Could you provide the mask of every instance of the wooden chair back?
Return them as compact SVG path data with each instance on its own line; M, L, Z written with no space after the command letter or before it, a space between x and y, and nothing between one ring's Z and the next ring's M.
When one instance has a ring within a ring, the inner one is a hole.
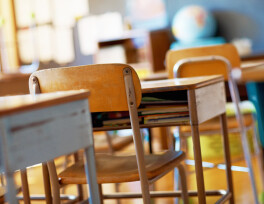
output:
M96 65L90 65L62 68L56 68L38 71L32 74L29 81L30 91L32 93L44 93L57 91L81 89L89 89L91 93L89 99L91 112L129 111L132 130L136 153L136 157L137 161L143 199L145 203L150 203L149 183L148 183L145 165L144 152L139 125L137 108L141 101L141 87L139 79L133 68L125 64L98 64Z
M91 112L99 112L122 111L127 111L128 109L125 85L123 72L124 68L130 68L132 72L134 86L135 90L136 100L137 106L139 106L141 99L141 88L139 79L136 73L133 68L128 65L124 64L99 64L95 65L89 65L72 67L48 69L35 72L31 75L29 82L30 92L33 93L33 78L37 76L38 84L39 82L40 93L45 93L50 92L70 90L89 89L92 95L89 97L90 107Z
M240 68L240 58L236 49L233 45L229 44L224 44L222 45L211 46L191 48L178 50L171 50L167 52L166 59L166 67L169 74L169 78L174 78L173 67L174 69L175 64L181 60L188 58L200 57L213 56L220 56L226 58L230 63L233 68ZM228 79L228 75L226 65L222 61L216 60L212 60L208 61L203 61L192 63L186 63L180 66L182 67L177 72L177 77L191 77L207 75L224 75L226 81Z

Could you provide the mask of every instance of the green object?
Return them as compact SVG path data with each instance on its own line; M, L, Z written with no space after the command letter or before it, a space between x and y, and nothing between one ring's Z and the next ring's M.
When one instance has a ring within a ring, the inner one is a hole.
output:
M256 113L256 109L254 105L251 101L242 101L240 104L240 109L243 115L244 114L254 114ZM234 103L227 103L226 106L226 112L227 116L235 116L235 107Z
M200 136L201 145L202 157L205 161L211 161L220 160L224 158L224 153L223 149L222 136L219 132L219 134L209 134L211 135L201 133ZM229 133L230 153L233 158L237 158L243 156L243 146L242 148L240 133ZM193 154L193 145L192 138L188 136L187 140L188 150L187 154L189 159L194 159ZM253 135L253 131L248 129L247 133L248 143L249 143L251 152L253 152L254 148L252 139Z
M33 11L31 14L31 18L34 19L35 19L35 13Z
M194 203L193 199L189 197L188 202L189 200L189 204L194 204ZM184 204L182 199L179 199L179 204Z
M201 133L200 135L202 154L203 159L208 160L212 160L219 159L223 158L224 155L222 143L222 137L220 133L218 134L211 134L209 138L208 135L204 135ZM229 133L230 147L231 155L234 157L239 157L243 155L243 151L241 142L241 138L239 133ZM243 114L256 114L256 109L254 105L251 101L244 101L240 103L240 109ZM226 113L228 117L234 117L235 115L235 108L234 103L227 103L226 106ZM247 134L247 135L250 146L251 151L253 152L253 142L252 144L253 131L248 129ZM188 154L191 155L191 159L193 157L192 144L192 139L188 137L187 142L189 147L191 147L187 149L189 150Z
M3 17L0 17L0 27L2 27L4 25L5 21Z
M261 192L259 195L259 200L260 204L264 204L264 192Z

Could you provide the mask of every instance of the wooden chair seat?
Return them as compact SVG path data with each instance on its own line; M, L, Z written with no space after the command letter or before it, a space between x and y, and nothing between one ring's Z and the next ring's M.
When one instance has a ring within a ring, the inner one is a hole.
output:
M132 135L124 136L117 136L119 135L111 137L111 140L113 151L117 151L120 150L133 142L133 137ZM102 133L104 134L96 134L94 137L95 151L98 152L108 152L109 150L109 142L108 144L105 134L107 133Z
M204 123L199 126L199 130L202 132L211 131L215 131L219 130L220 132L221 128L219 122L219 118L215 118L215 119L210 120ZM240 128L235 116L234 118L233 116L231 117L227 117L227 121L228 127L229 130L234 129ZM254 119L252 115L253 114L244 114L243 117L243 119L245 127L249 127L253 125L254 123ZM191 132L191 130L190 126L182 126L180 130L181 130L182 133Z
M105 154L96 154L97 175L97 179L98 183L118 183L125 182L138 181L139 177L137 164L135 156L117 156ZM163 173L165 173L171 170L185 158L185 153L181 151L176 152L174 151L167 151L163 154L147 155L145 156L146 170L148 179L153 179ZM83 162L77 162L58 175L61 184L86 184L84 166Z

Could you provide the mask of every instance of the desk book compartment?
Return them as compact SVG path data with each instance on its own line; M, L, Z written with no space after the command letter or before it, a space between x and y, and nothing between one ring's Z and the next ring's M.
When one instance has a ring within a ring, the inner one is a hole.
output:
M177 95L173 92L151 93L143 94L141 103L138 109L139 122L144 125L153 124L175 123L180 122L189 122L189 113L188 108L187 95L185 91L177 91ZM93 127L115 127L119 126L123 127L126 126L130 126L129 112L125 111L115 112L94 113L92 114L93 122Z

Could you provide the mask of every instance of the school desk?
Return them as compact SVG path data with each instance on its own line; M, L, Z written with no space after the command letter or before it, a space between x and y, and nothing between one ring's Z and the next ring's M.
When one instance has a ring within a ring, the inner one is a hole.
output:
M202 77L186 78L176 79L172 79L142 82L141 86L143 97L147 94L148 96L160 94L168 93L170 95L180 96L178 100L186 100L188 105L189 120L161 123L157 122L139 125L142 128L163 127L167 126L190 125L192 130L192 138L194 146L194 152L195 166L197 185L197 192L189 191L189 196L197 196L198 194L199 203L206 203L206 196L213 196L217 195L222 196L219 200L220 204L230 199L232 204L234 202L231 169L229 145L225 111L226 98L225 97L224 78L221 76L206 76ZM200 143L199 132L199 124L217 116L220 116L222 127L225 156L227 180L227 190L217 190L205 191ZM125 126L117 127L119 126L106 127L94 127L94 131L99 131L112 129L113 130L129 128L129 126ZM172 191L171 194L167 193L166 196L175 195Z
M14 171L25 168L32 165L48 161L59 156L74 152L80 149L84 149L86 161L87 174L89 182L91 199L92 203L99 203L99 194L96 175L92 134L92 128L88 103L89 92L85 91L69 91L67 92L59 92L46 94L32 95L24 95L0 97L0 145L1 150L0 155L0 172L5 172L7 183L7 200L10 203L17 203L13 175Z

